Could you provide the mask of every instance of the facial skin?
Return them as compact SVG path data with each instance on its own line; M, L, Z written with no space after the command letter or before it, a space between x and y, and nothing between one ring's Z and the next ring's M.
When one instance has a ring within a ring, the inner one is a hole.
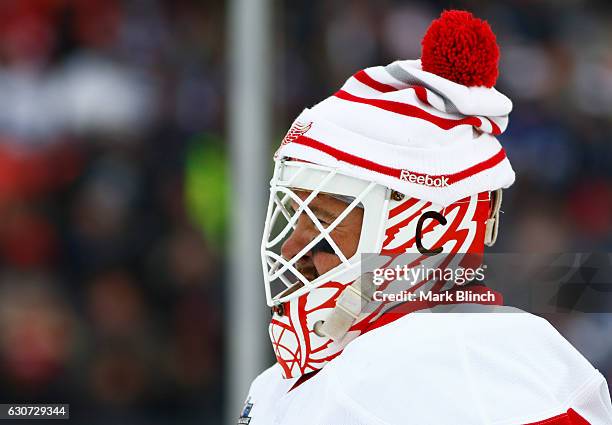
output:
M331 233L331 237L346 258L352 257L357 251L363 218L363 208L354 208L334 229ZM282 246L281 251L282 256L286 259L292 258L320 233L308 215L303 212L299 217L294 230ZM340 264L341 260L336 254L312 250L297 261L296 269L311 281ZM309 207L325 229L349 206L342 201L325 194L319 194L310 202ZM296 192L303 201L310 193L305 191ZM298 205L292 202L292 208L297 209Z

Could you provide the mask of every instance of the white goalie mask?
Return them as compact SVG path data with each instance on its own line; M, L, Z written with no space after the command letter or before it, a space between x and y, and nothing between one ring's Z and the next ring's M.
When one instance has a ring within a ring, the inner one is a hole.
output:
M350 278L354 279L359 276L360 266L360 253L378 252L382 243L382 232L390 189L375 183L347 176L328 167L312 164L308 162L282 159L276 161L275 171L271 184L271 194L269 202L262 246L262 258L266 272L264 276L267 302L270 307L282 304L309 292L326 282ZM332 236L335 229L355 209L363 209L361 230L356 251L350 258L346 257ZM301 259L321 246L329 253L334 254L340 261L339 265L310 281L298 268L298 264ZM297 225L298 219L303 213L319 233L291 258L284 259L278 250ZM343 211L329 222L320 219L319 213L311 208L312 201L321 195L327 195L343 201L346 205Z
M382 185L347 176L331 168L297 160L277 159L275 166L262 244L262 256L267 304L272 307L273 315L269 330L276 356L286 378L295 377L320 368L333 357L341 352L344 345L315 329L316 324L324 323L334 308L341 293L361 275L361 253L380 251L390 190ZM334 236L336 229L351 215L361 215L360 235L353 235L353 244L358 241L353 254L343 252ZM311 230L307 238L290 258L284 258L281 249L296 229L300 220L308 222ZM312 205L325 196L333 197L344 209L337 209L334 215L321 217L321 211ZM338 264L320 275L313 266L313 258L323 255L335 259ZM309 274L299 266L307 256L310 260Z
M472 196L444 208L430 202L401 196L388 187L346 175L333 168L290 159L277 159L270 189L270 197L261 250L267 301L273 312L269 331L276 356L286 378L296 377L321 368L340 353L346 345L381 317L382 308L365 312L363 308L371 299L373 285L360 278L363 272L362 254L373 253L388 255L409 252L419 253L415 236L418 219L428 211L441 212L448 220L446 226L432 224L423 237L423 244L444 246L445 252L482 252L487 227L494 228L490 219L492 206L488 193ZM348 256L341 248L333 233L356 209L362 218L355 252ZM318 255L334 256L337 264L323 273L311 275L300 271L299 262L308 255L311 260ZM312 230L288 259L282 255L281 248L298 226L299 220L307 220ZM331 197L343 205L343 209L337 209L333 217L325 216L322 220L320 208L312 205L323 197Z

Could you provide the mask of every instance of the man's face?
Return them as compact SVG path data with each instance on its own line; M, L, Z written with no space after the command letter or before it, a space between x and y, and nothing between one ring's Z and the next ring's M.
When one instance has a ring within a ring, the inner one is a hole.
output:
M363 217L363 209L357 207L352 210L334 229L331 233L331 237L346 258L352 257L357 250L360 236ZM289 237L282 246L281 250L282 256L286 259L291 259L319 234L319 231L306 213L302 212L297 220L296 227ZM296 264L296 269L311 281L340 264L340 258L335 254L314 249L310 251L300 258ZM321 223L324 228L328 227L346 208L348 204L329 195L319 193L309 204L309 208ZM305 200L310 193L306 191L297 192L300 199ZM299 206L292 202L292 207L295 211Z

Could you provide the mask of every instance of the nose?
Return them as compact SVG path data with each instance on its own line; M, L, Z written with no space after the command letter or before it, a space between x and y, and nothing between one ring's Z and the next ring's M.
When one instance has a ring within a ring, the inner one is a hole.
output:
M292 258L304 248L315 236L313 229L309 228L315 226L308 226L305 219L301 217L298 221L294 230L289 237L283 244L281 248L281 256L287 260Z

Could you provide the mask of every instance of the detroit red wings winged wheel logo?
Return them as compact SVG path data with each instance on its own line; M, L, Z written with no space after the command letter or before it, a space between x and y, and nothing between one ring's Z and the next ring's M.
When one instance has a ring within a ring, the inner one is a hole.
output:
M303 123L303 122L296 121L289 130L283 139L279 148L285 145L294 141L307 132L312 126L312 122Z

